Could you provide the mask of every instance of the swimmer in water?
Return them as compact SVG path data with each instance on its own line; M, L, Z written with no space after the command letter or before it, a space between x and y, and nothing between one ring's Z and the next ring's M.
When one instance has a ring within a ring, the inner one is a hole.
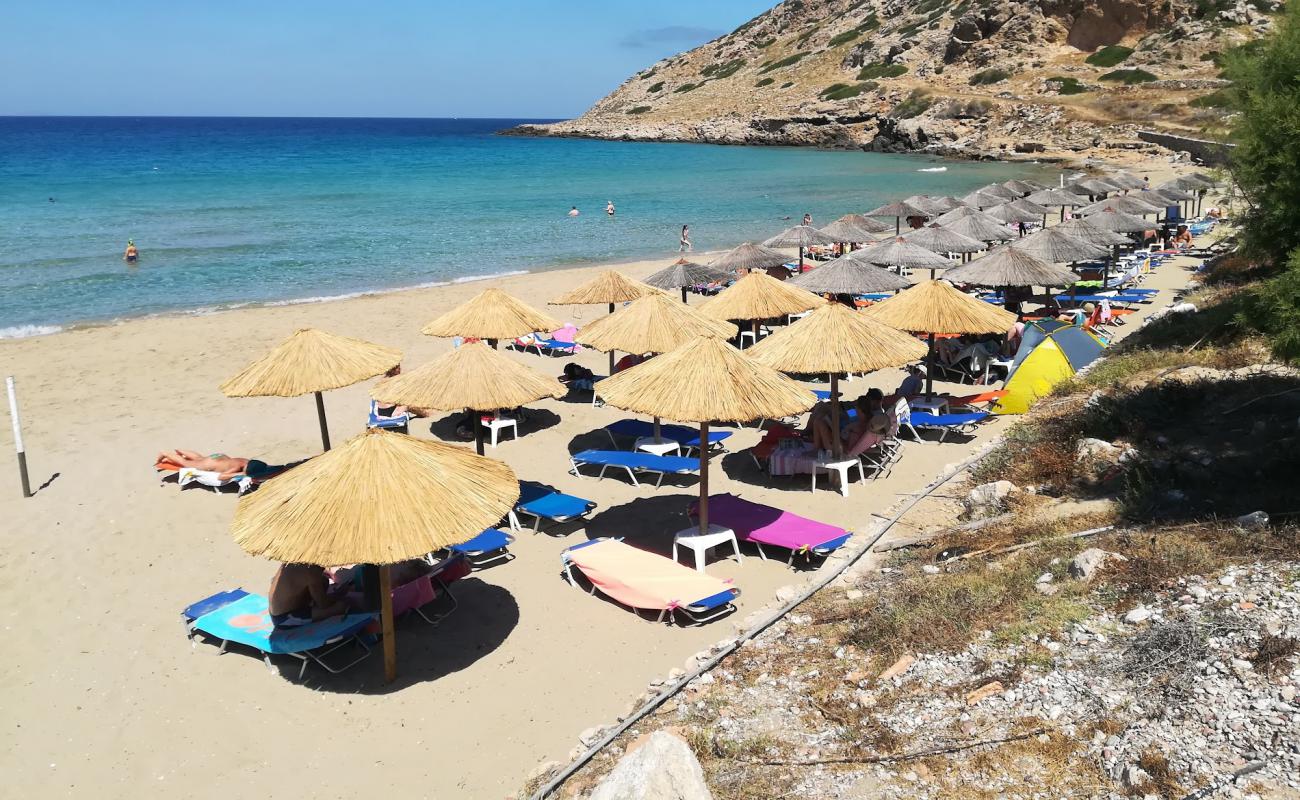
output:
M133 240L129 240L124 253L123 259L128 262L135 262L138 258L138 250L134 244Z
M606 210L607 216L611 217L615 216L615 207L612 201L607 201Z
M568 211L568 216L573 217L579 216L580 213L576 206L573 206L569 212Z

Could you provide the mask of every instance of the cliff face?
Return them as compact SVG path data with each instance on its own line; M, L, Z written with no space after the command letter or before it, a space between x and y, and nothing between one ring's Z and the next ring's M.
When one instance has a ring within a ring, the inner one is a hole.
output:
M970 157L1001 157L1017 153L1066 158L1151 148L1135 136L1140 127L1192 135L1222 118L1222 111L1194 100L1221 87L1215 56L1270 29L1274 0L1027 0L1003 4L983 0L787 0L721 38L659 62L633 76L576 120L519 129L515 133L622 139L750 144L787 144L929 152Z

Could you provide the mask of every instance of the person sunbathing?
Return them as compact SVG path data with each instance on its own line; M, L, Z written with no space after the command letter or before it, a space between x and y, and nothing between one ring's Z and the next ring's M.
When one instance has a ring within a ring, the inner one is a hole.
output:
M348 607L345 596L333 597L328 592L330 585L324 568L316 565L287 563L281 564L272 580L268 596L268 612L274 625L278 627L298 626L347 613Z
M204 456L194 451L176 449L174 450L161 452L156 459L155 468L160 470L169 469L190 468L203 471L217 473L220 480L225 481L239 474L266 469L266 463L253 459L232 457L219 453Z

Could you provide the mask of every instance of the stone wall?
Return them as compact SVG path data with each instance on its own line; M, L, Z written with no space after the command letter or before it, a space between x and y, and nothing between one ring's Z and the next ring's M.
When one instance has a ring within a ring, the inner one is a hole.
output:
M1140 130L1137 135L1141 140L1161 146L1177 152L1188 152L1199 163L1215 166L1226 165L1229 153L1236 145L1146 130Z

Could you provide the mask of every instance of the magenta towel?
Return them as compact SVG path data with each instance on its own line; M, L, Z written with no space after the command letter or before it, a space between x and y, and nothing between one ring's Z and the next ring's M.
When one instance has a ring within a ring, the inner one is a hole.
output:
M812 520L772 507L748 501L730 494L717 494L709 497L709 522L731 528L739 539L795 550L807 550L847 535L845 529ZM697 503L691 506L691 515L697 514Z

